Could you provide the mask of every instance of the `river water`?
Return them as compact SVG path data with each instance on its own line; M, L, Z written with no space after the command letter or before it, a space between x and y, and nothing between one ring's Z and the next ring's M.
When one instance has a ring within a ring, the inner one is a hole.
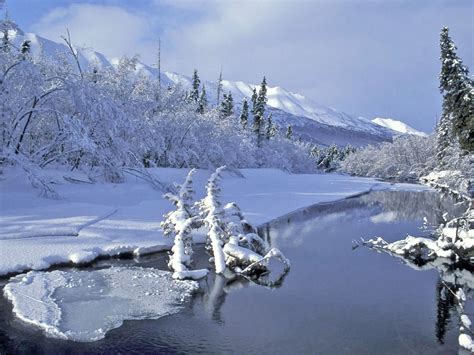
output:
M302 354L307 353L332 354L457 354L458 319L453 302L440 295L444 284L437 269L420 271L406 265L400 260L364 247L353 248L352 241L380 236L389 241L401 239L408 235L429 236L431 227L440 224L444 211L454 216L462 212L462 206L456 206L454 202L433 192L380 191L332 203L321 204L297 211L261 227L259 233L291 260L291 269L280 286L276 288L262 287L244 279L228 279L211 273L207 279L201 281L201 289L180 313L155 320L126 321L123 326L108 333L105 339L92 343L77 343L49 338L40 330L21 322L12 315L12 306L4 297L0 297L0 353L68 353L182 353L186 352L223 353L233 352ZM88 268L103 268L112 265L134 265L166 269L167 256L165 252L135 259L114 259L98 261ZM202 246L198 246L195 256L197 267L206 267L208 257ZM0 288L8 281L0 278ZM468 313L473 306L468 303Z

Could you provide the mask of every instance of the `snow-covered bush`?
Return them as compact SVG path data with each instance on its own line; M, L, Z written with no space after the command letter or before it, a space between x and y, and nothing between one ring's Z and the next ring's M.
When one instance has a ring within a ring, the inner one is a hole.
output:
M436 163L435 156L435 144L433 136L425 137L410 135L397 137L391 142L385 142L378 145L371 145L360 149L350 154L342 161L340 170L349 174L361 176L376 177L401 181L415 181L420 177L430 172L434 169Z
M102 176L105 181L121 182L126 168L138 169L157 166L184 168L214 168L223 165L233 168L272 167L295 172L309 172L314 168L306 144L291 141L277 135L259 144L252 130L243 128L236 113L223 118L218 108L207 107L197 110L195 102L186 99L185 93L179 86L160 88L157 80L139 75L137 69L137 58L122 58L116 66L97 68L82 68L75 60L73 46L70 54L57 55L55 60L30 55L27 51L9 44L8 50L0 49L0 164L2 168L20 162L34 167L31 171L53 164L57 164L94 173L95 178Z

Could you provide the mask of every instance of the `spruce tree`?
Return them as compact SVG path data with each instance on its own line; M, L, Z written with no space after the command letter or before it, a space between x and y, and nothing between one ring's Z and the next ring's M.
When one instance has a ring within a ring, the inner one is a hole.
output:
M5 28L3 31L2 43L1 48L4 52L8 53L10 49L9 36L8 32L8 28Z
M254 131L256 135L257 139L257 146L261 147L262 132L264 117L265 108L267 100L266 78L264 76L256 99L252 95L252 99L254 106L253 112L254 118ZM253 94L256 94L255 89Z
M189 95L189 100L193 102L198 102L199 98L199 93L200 79L197 70L195 69L193 74L192 81L192 89Z
M449 29L445 26L441 31L440 41L441 53L440 60L441 58L440 87L440 91L443 96L442 116L437 127L437 157L440 165L445 165L444 161L448 154L448 148L454 144L457 139L462 150L469 152L474 151L474 113L473 103L474 95L473 82L470 78L468 69L463 65L462 60L458 57L456 52L457 48L449 35Z
M220 102L220 96L223 88L222 81L222 70L221 68L220 72L217 85L217 106L219 106Z
M273 122L272 116L271 112L267 119L266 132L266 139L268 140L275 136L276 134L276 127Z
M252 111L251 111L253 116L255 116L256 111L257 107L257 101L258 95L255 87L254 86L251 98L252 106Z
M208 103L206 93L205 86L203 83L201 94L199 99L197 112L201 114L202 114L205 112Z
M257 102L257 106L258 114L263 118L264 112L265 114L265 110L267 99L267 89L266 85L267 85L265 76L264 76L262 81L258 95Z
M291 125L289 125L286 132L286 138L288 139L292 139L293 137L293 130Z
M224 93L220 111L223 118L233 115L234 111L234 107L233 98L231 92L227 94Z
M242 110L239 118L240 122L241 123L244 130L246 129L248 124L249 106L246 98L244 98L242 106Z
M28 54L30 53L31 45L31 41L27 40L24 40L22 43L20 50L21 54L23 55L23 59L26 59Z

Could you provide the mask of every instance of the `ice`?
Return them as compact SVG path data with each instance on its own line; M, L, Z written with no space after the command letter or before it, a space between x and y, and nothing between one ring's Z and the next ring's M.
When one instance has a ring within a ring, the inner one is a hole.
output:
M113 267L108 269L89 271L58 271L44 272L34 271L11 278L4 290L5 295L13 304L13 312L22 320L42 329L48 336L82 342L91 342L104 338L107 332L122 325L124 320L155 319L178 312L198 288L198 284L194 281L173 280L171 272L139 267Z

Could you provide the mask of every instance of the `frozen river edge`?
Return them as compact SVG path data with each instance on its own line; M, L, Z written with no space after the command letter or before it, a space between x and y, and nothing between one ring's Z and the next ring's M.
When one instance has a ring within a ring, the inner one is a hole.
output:
M30 270L44 270L59 264L82 264L89 263L98 258L127 254L142 255L170 249L173 241L163 236L160 226L161 217L173 207L162 197L162 193L154 189L144 181L132 178L121 184L73 184L63 181L64 171L50 170L51 179L59 181L56 188L62 199L54 200L38 197L36 192L19 172L12 171L5 174L6 178L0 182L0 188L2 192L0 226L0 275L11 275ZM425 186L408 184L392 184L366 178L358 178L336 174L290 174L274 169L243 169L240 174L226 173L222 181L222 199L226 202L236 202L242 209L247 220L256 225L264 223L294 211L314 204L339 200L373 190L427 190ZM189 170L160 168L152 171L162 181L170 183L182 180ZM199 170L195 176L195 185L198 199L204 194L204 185L210 174L208 170ZM201 241L198 235L196 242Z

